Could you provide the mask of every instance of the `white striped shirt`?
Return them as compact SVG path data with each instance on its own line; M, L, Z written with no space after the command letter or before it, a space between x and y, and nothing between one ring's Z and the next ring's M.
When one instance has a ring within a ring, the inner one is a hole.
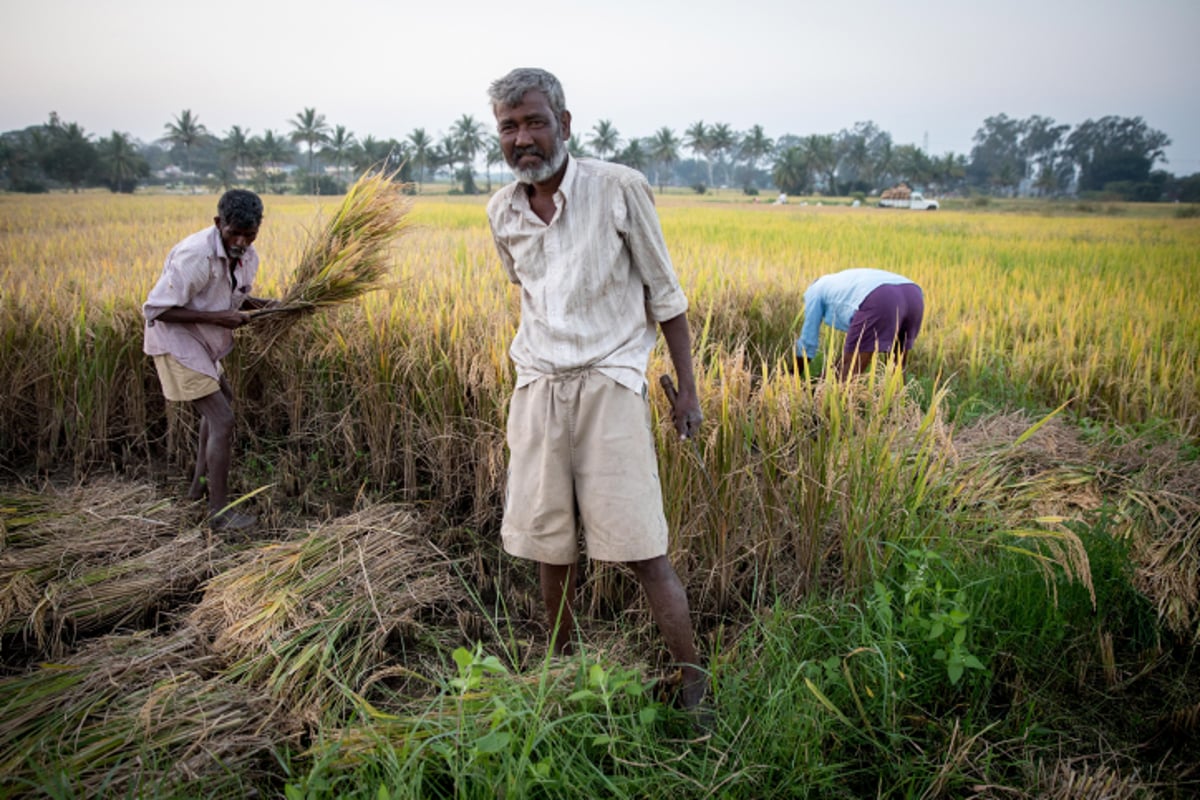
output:
M516 181L497 192L488 204L488 216L497 249L510 280L521 286L521 320L509 352L516 366L518 388L542 377L591 367L636 392L644 392L647 361L657 339L656 324L686 312L688 305L667 251L650 186L640 171L600 160L569 158L564 178L554 197L555 213L547 225L530 207L525 184Z

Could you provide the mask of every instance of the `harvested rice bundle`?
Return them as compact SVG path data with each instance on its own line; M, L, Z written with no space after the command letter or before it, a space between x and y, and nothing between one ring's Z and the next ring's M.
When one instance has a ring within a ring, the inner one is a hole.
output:
M193 794L200 784L208 796L249 796L251 788L279 780L272 767L284 750L295 747L301 733L299 722L282 713L275 702L251 687L233 685L214 674L214 659L197 631L186 628L165 637L142 634L99 638L60 663L43 664L22 675L0 678L0 775L6 776L6 789L23 784L36 786L49 775L69 775L72 789L81 796L178 796Z
M305 537L260 547L252 560L209 579L203 598L188 618L189 623L212 639L212 650L225 662L227 679L266 691L294 713L314 723L343 707L348 700L347 687L356 692L387 660L386 641L394 634L409 635L422 629L422 618L431 611L461 606L463 589L443 555L430 542L423 520L402 506L380 504L318 526Z
M279 305L253 312L268 342L284 332L296 319L320 309L343 303L382 287L389 271L389 251L394 239L407 228L407 215L412 203L401 192L401 185L393 181L394 173L371 172L363 175L348 190L337 212L306 248Z

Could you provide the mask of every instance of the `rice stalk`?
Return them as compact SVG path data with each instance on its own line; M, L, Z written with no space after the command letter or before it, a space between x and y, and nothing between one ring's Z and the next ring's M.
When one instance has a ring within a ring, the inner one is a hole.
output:
M344 303L383 286L390 271L390 249L394 239L408 228L407 215L411 208L411 201L401 193L401 186L393 181L395 173L367 172L350 187L334 215L308 243L277 306L251 313L257 319L264 341L269 345L298 319L315 311Z
M185 629L169 636L138 635L98 638L64 662L43 664L23 675L0 679L0 775L35 786L46 775L66 775L81 796L142 796L201 782L209 796L244 796L244 786L267 780L272 756L301 732L296 722L278 713L275 704L260 694L210 675L213 662L196 630Z
M459 605L459 586L445 557L429 542L419 517L401 506L381 504L315 527L305 538L261 547L251 561L212 577L189 621L208 636L232 679L267 691L280 702L313 721L343 709L348 699L344 687L355 690L385 663L388 638L421 629L422 616L440 608L449 613Z

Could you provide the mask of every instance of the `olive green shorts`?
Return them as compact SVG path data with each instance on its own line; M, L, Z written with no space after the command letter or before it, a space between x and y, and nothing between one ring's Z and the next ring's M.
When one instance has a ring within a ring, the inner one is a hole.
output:
M564 376L544 377L517 389L510 402L507 433L510 456L502 530L503 548L512 555L555 565L573 564L578 558L581 532L589 559L619 562L641 561L667 554L668 537L647 399L597 371L583 371Z

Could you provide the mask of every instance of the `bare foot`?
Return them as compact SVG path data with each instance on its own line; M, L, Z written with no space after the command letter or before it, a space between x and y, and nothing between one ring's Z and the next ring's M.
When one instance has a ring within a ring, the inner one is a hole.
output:
M186 498L191 501L203 499L207 494L207 483L204 478L199 478L192 482L186 495Z

